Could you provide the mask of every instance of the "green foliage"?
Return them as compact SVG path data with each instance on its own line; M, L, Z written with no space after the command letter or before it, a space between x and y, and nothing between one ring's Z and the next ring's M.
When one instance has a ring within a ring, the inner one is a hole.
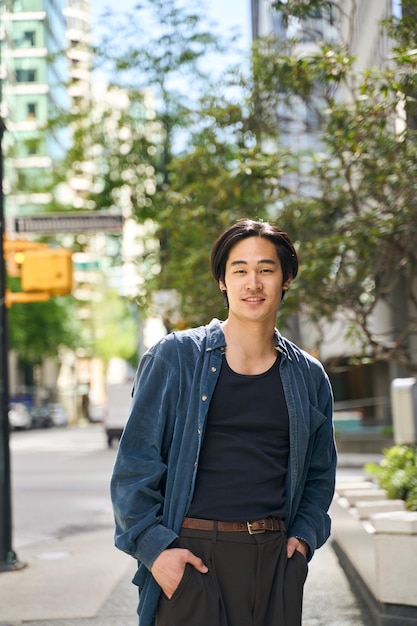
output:
M34 365L42 362L43 357L58 355L60 347L72 348L83 347L80 337L80 328L77 321L75 303L71 296L65 297L55 297L48 301L20 304L13 304L8 313L9 339L9 348L17 351L22 363Z
M292 121L292 111L297 111L294 120L300 122L299 110L315 113L316 126L308 131L316 136L316 153L306 150L293 154L297 174L295 186L285 198L285 204L280 216L286 223L299 248L301 267L296 287L299 303L305 303L309 317L318 324L336 318L344 324L347 339L354 340L356 356L376 360L391 360L413 373L417 371L417 357L410 347L416 327L415 300L417 277L414 270L417 260L417 205L414 180L417 169L416 49L417 43L415 25L417 0L406 0L403 20L389 20L390 34L394 42L394 60L385 71L368 69L362 76L356 72L353 62L342 45L316 43L308 52L301 46L291 47L291 41L283 51L282 43L269 40L258 47L260 56L255 68L261 75L262 97L260 101L267 112L283 111L287 117L277 118L282 129ZM323 1L289 0L273 3L284 19L308 20L320 16L330 19L329 3ZM379 333L374 326L375 311L383 307L390 323ZM277 58L271 63L262 63L265 45L270 59L274 45Z
M209 260L211 246L221 231L233 221L245 217L267 218L283 192L282 175L292 167L286 150L274 146L273 151L262 143L263 137L272 136L265 119L256 114L256 82L235 68L224 68L219 80L209 60L227 46L236 46L235 41L222 41L205 24L200 6L195 12L175 1L148 0L136 6L135 12L126 19L112 18L111 36L104 39L97 51L113 74L115 94L122 87L126 90L130 105L121 109L116 119L112 110L106 111L106 119L94 127L94 144L106 148L100 152L102 165L96 179L98 192L90 197L96 208L117 206L123 193L127 194L129 202L139 223L147 225L149 218L157 225L154 234L157 246L150 245L145 234L143 255L136 264L146 282L139 303L153 312L155 293L174 289L179 299L179 307L168 315L159 310L168 329L179 323L188 326L206 322L213 316L224 317L225 311L219 289L210 275ZM111 121L118 132L106 133L106 120Z
M405 501L407 509L413 511L417 511L417 448L403 445L397 445L384 450L384 456L380 464L370 463L365 465L365 471L370 475L376 478L380 487L386 490L389 499L401 499Z
M95 189L88 199L92 209L129 207L141 225L155 224L151 238L144 234L143 253L136 263L145 281L139 304L151 310L155 291L174 290L179 297L179 310L166 324L194 325L225 313L217 288L209 273L208 261L211 244L223 228L242 216L273 219L292 236L299 251L301 270L285 302L285 312L308 306L308 317L318 325L324 321L342 320L347 338L356 344L356 358L391 360L412 372L417 370L417 356L408 348L416 327L417 199L414 180L417 169L416 114L416 0L406 0L403 20L391 20L388 25L394 45L394 61L384 73L368 69L362 76L355 74L354 61L340 43L301 47L269 37L255 42L248 68L225 68L219 79L210 75L209 56L229 44L204 24L201 12L174 0L143 0L126 16L111 15L111 30L97 49L98 57L114 78L109 102L85 111L85 125L79 126L72 164L82 172L82 161L93 160L97 168L93 175ZM331 3L318 0L290 0L272 3L285 19L332 19ZM314 148L294 149L287 128L294 122L301 123L300 111L305 111L306 128L317 140ZM378 334L373 323L377 307L387 310L393 325ZM398 112L403 111L403 127L398 127Z
M49 301L20 304L13 304L8 313L9 339L9 348L17 351L21 362L28 365L41 364L43 357L59 355L60 348L81 349L88 354L100 356L105 364L115 355L136 365L138 356L137 346L138 340L138 316L136 306L126 298L120 296L112 290L107 290L99 300L91 305L92 315L90 320L81 321L77 314L78 303L72 296L51 298ZM17 281L13 280L15 291Z
M164 202L172 158L188 140L193 127L193 118L201 92L208 88L209 80L202 61L220 47L218 38L204 26L201 9L192 11L189 6L182 6L175 0L147 0L136 5L132 14L111 14L111 29L96 50L96 57L112 78L112 88L116 96L124 91L128 98L128 105L121 106L115 115L113 105L107 108L104 119L96 120L94 146L105 146L101 159L103 166L98 173L97 180L99 191L90 198L97 208L118 206L121 193L127 193L132 209L140 221L150 218L157 219Z
M282 13L285 20L287 20L291 17L304 18L315 18L320 16L326 11L330 11L333 3L326 0L272 0L272 7L278 10Z
M269 216L268 211L282 195L282 187L278 180L287 163L286 152L278 150L270 154L263 150L256 138L243 105L217 101L209 98L202 103L201 115L201 125L194 134L189 152L173 157L170 165L169 186L158 217L160 240L168 242L161 252L162 272L153 279L153 287L157 289L176 289L180 297L182 322L187 326L204 323L213 316L224 317L225 311L218 287L211 276L209 266L210 249L217 236L232 222L245 217L265 219Z
M112 357L120 357L136 366L138 358L138 324L136 308L127 298L123 298L115 291L108 289L104 294L103 299L99 301L92 307L93 315L93 335L95 339L93 347L94 353L99 356L106 365Z

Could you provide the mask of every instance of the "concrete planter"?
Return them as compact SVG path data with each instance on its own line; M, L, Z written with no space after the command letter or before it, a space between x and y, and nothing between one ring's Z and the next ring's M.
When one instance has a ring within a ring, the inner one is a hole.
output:
M374 616L376 626L396 626L417 625L417 512L404 511L404 502L397 500L388 500L385 493L374 486L370 481L363 480L353 483L338 483L331 511L333 522L332 540L336 551L352 584L367 602Z

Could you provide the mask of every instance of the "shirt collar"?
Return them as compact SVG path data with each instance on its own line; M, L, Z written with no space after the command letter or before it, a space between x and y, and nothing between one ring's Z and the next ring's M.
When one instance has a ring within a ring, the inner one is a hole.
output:
M207 347L206 351L212 351L219 348L225 348L226 342L224 334L220 320L215 318L206 326L207 334Z
M220 320L214 318L207 326L207 351L212 351L219 348L224 349L226 345L225 337ZM283 354L290 359L288 350L284 340L279 331L275 327L274 334L274 339L275 349Z
M288 358L290 359L291 358L289 354L288 349L283 337L282 336L279 331L275 327L274 333L274 337L275 349L283 354Z

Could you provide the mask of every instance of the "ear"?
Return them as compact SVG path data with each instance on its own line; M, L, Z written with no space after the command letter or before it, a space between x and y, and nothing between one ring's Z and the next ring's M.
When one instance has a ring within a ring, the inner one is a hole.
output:
M288 278L283 284L282 289L283 291L287 291L289 289L292 279L293 278Z
M223 292L227 291L226 286L222 280L219 280L219 287L222 292Z

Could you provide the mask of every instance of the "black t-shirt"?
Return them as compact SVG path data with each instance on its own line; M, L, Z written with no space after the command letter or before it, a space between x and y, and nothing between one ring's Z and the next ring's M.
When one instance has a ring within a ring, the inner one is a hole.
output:
M187 516L203 519L212 519L226 521L248 521L270 517L284 518L286 514L285 487L289 449L289 430L288 413L279 371L280 354L273 365L268 371L259 375L242 375L232 371L224 358L217 384L210 404L206 428L199 463L193 500Z

